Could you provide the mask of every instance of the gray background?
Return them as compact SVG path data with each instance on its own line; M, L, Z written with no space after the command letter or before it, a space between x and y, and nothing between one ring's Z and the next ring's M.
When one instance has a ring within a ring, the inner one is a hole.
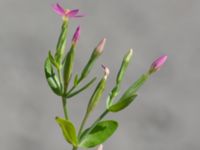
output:
M124 149L135 150L200 150L200 120L198 115L200 112L199 90L200 72L199 67L200 45L200 0L122 0L66 0L61 3L70 8L80 8L82 12L87 15L84 18L71 20L69 38L70 39L77 25L81 24L81 38L78 47L75 65L76 67L75 72L79 72L87 60L92 50L101 38L107 37L107 44L103 55L98 61L89 77L97 75L100 79L102 75L102 70L99 64L106 64L111 70L107 88L104 97L99 106L92 116L90 121L94 120L104 108L106 95L112 87L114 83L114 79L124 54L130 48L134 48L134 59L130 65L121 89L125 89L143 73L148 69L152 61L157 57L163 54L167 54L169 58L166 64L159 72L152 76L146 84L139 92L139 96L135 102L129 108L118 114L112 114L107 117L119 120L120 124L118 131L105 144L105 150L120 150ZM53 94L48 87L44 77L43 68L43 63L49 49L54 50L59 33L61 22L61 18L53 13L50 6L57 1L49 0L1 0L0 3L0 66L1 70L0 77L0 116L1 120L0 129L0 150L61 150L72 149L65 143L58 127L54 120L54 116L62 116L61 102L59 98ZM93 90L88 90L71 100L69 104L71 118L77 126L82 116L90 94Z

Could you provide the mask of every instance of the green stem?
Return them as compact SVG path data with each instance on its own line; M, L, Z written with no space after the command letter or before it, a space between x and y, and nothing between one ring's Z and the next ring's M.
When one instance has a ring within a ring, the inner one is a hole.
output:
M62 102L64 114L66 120L70 120L69 119L67 108L67 99L64 99L66 98L62 96Z
M69 118L68 116L67 105L67 100L63 95L64 95L63 90L63 81L60 68L58 70L57 68L59 82L60 82L62 92L62 102L64 114L66 120L70 119Z
M74 145L72 150L77 150L78 148L79 147L74 147Z
M79 129L78 136L79 137L81 133L86 122L89 114L88 115L87 111L82 121Z

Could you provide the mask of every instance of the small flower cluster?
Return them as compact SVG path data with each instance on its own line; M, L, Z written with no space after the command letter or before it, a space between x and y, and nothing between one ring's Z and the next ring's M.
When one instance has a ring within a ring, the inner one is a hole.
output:
M98 82L89 100L84 117L77 132L73 122L71 120L68 113L68 106L67 104L71 97L73 97L82 92L88 88L96 81L97 77L92 78L89 82L84 85L80 87L82 81L86 79L91 71L96 61L103 52L106 43L106 39L104 37L94 49L81 73L74 76L73 71L75 54L76 50L76 46L80 38L80 26L78 26L75 32L71 41L71 45L68 52L65 51L67 42L67 35L69 23L70 18L84 17L80 14L78 9L71 10L65 9L57 3L52 6L54 11L63 18L63 23L61 28L61 32L57 43L56 50L53 56L50 50L47 58L46 58L44 66L45 75L49 86L55 94L61 97L62 101L63 109L65 118L56 117L55 119L59 126L62 131L64 137L67 142L73 146L73 150L77 150L79 148L90 148L98 146L97 150L103 150L103 143L115 132L118 126L118 122L114 120L104 120L104 117L109 113L116 113L126 108L134 101L137 96L137 93L141 86L146 82L150 75L151 75L160 69L167 60L167 55L164 55L155 60L150 67L148 71L140 76L139 79L132 83L128 89L123 93L121 97L117 99L117 97L120 93L122 81L133 54L133 50L131 49L127 52L123 58L122 62L117 75L115 84L113 88L108 95L106 103L106 107L102 114L87 128L84 128L87 121L89 117L94 110L101 99L105 89L107 80L110 73L109 67L102 65L103 70L104 74ZM73 84L70 84L73 77L74 79Z

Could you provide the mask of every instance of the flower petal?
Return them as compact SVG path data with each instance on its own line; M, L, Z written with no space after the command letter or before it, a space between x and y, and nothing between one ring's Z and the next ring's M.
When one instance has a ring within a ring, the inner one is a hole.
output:
M59 3L57 3L52 6L52 7L55 12L59 15L64 16L65 14L65 12L64 8L59 5Z
M79 10L80 9L73 9L75 10L71 10L66 14L65 15L70 18L70 17L74 17L78 14Z

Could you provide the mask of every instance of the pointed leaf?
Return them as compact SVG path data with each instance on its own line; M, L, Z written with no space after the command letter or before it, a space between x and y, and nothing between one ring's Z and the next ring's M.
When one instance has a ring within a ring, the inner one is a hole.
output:
M116 130L118 126L118 123L116 121L110 120L105 120L107 121L102 121L97 124L89 133L86 134L88 135L83 135L90 129L86 129L85 132L84 131L81 137L83 138L81 138L79 143L79 147L85 148L89 148L94 147L100 144L101 144L107 140Z
M62 92L60 84L58 79L53 70L52 64L51 63L49 57L45 60L44 69L46 78L48 83L50 87L54 93L60 96L61 94L62 96Z
M61 118L57 117L56 116L56 121L59 125L61 129L66 140L71 144L75 146L77 146L77 140L76 131L74 126L73 123L68 120L65 120Z
M129 106L132 101L137 97L137 94L133 94L132 96L125 98L127 97L123 98L123 97L117 102L108 108L109 111L113 112L117 112L122 110L128 106Z
M81 88L74 92L70 93L65 97L70 98L76 95L86 89L91 85L92 85L92 84L96 79L96 77L94 78Z

